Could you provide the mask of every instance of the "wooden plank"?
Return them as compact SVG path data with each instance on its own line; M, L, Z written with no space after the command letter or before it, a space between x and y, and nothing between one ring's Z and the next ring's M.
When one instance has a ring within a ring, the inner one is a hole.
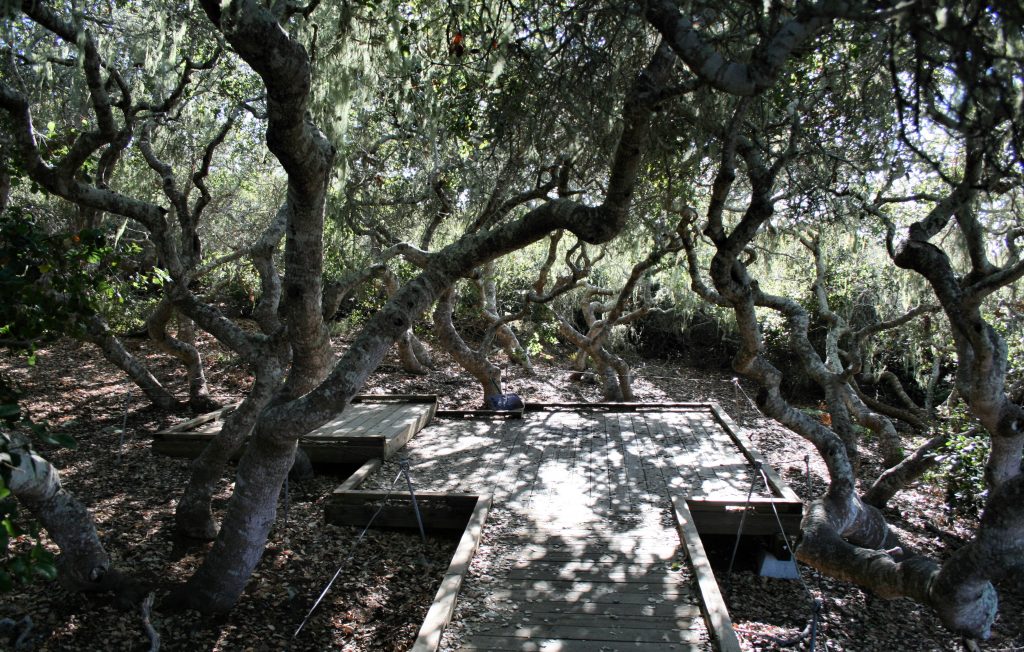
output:
M156 433L155 436L171 434L190 430L197 426L219 420L223 420L229 413L237 408L240 402L236 402L209 413L182 422Z
M772 497L756 496L750 496L749 504L758 510L763 509L771 510L773 504L780 514L785 513L802 513L803 507L803 501L794 501ZM745 497L738 498L696 497L687 499L688 505L692 511L705 509L710 510L719 510L729 507L743 507L749 502Z
M620 582L598 578L573 580L561 579L502 578L498 589L531 593L538 598L547 595L558 595L562 592L578 592L599 594L609 592L622 596L635 595L644 602L655 604L665 600L686 599L693 595L685 583L674 583L657 587L657 591L652 589L653 582L624 584ZM647 588L643 588L646 583Z
M354 473L335 489L333 493L347 492L354 490L371 474L375 472L380 468L382 461L380 458L373 458L363 463Z
M687 582L680 573L672 573L663 568L652 568L642 571L633 572L629 569L620 569L613 566L608 568L595 567L562 570L531 564L521 568L511 568L504 575L510 579L579 581L610 582L622 584L639 584L655 588L682 584L685 586Z
M657 604L652 604L645 601L638 603L623 603L615 599L615 593L603 595L604 601L598 600L591 601L587 600L565 601L537 599L521 599L521 613L528 616L533 615L554 614L559 618L570 620L580 620L585 618L593 622L596 616L638 619L642 616L646 622L656 623L661 628L668 622L679 619L692 620L703 617L699 605L667 601Z
M488 495L478 497L445 576L425 617L411 650L413 652L434 652L439 648L443 631L449 623L454 612L459 591L464 578L482 537L483 527L493 499Z
M760 463L763 469L769 485L775 494L787 500L800 501L799 497L777 473L774 469L756 449L726 412L716 403L709 403L711 411L727 433L751 463Z
M649 589L641 590L635 586L615 583L589 582L543 581L517 580L513 581L501 581L500 586L489 591L489 596L496 600L524 604L524 609L535 603L556 602L569 604L610 603L623 605L646 606L676 605L693 598L692 592L688 590L682 591L678 586L666 587L654 594Z
M517 454L526 444L528 429L524 422L504 422L501 427L511 436L511 445L506 446L506 452L500 466L493 475L490 490L495 499L504 502L511 494L510 490L518 473ZM502 443L507 441L503 436Z
M430 400L421 400L411 405L392 400L351 406L340 415L300 439L300 445L314 463L361 462L375 458L387 459L404 446L433 416L437 398L429 396ZM174 427L192 427L191 431L170 429L156 434L152 444L154 453L177 457L197 457L216 432L198 432L194 429L217 423L217 415L234 407L229 406L214 413L207 414ZM372 434L373 422L384 424L387 434ZM234 459L241 455L239 450Z
M581 641L577 640L549 638L538 640L473 634L465 638L459 650L484 650L498 652L608 652L616 651L649 652L698 652L704 648L699 644L690 642L678 643L617 642L610 646L607 641Z
M628 551L614 550L601 546L557 546L551 550L535 544L506 553L502 558L510 562L566 562L570 561L626 564L633 563L661 563L670 564L678 559L675 549L663 546L644 549L639 546Z
M677 574L679 566L676 559L656 559L648 561L640 561L631 556L625 556L624 558L607 560L574 558L566 560L532 559L519 559L512 562L510 566L511 570L529 569L535 570L539 573L579 572L598 571L619 571L634 575L647 574Z
M491 419L495 420L518 419L523 419L523 410L511 410L499 411L478 409L476 410L458 410L444 409L435 411L436 417L450 419Z
M351 402L352 404L381 403L389 402L412 403L424 403L436 405L438 400L438 396L434 394L361 394L355 396Z
M677 495L672 495L671 501L680 537L684 543L693 569L697 577L701 600L708 628L714 638L720 652L741 652L740 644L733 628L728 612L704 549L686 501Z
M615 647L620 642L637 643L656 643L661 645L699 642L703 639L702 632L685 629L674 629L656 630L640 628L616 627L613 621L607 621L591 626L562 625L554 622L548 623L503 626L496 626L480 633L498 638L541 639L562 639L604 643L604 647Z
M408 414L408 424L403 433L389 438L386 444L386 454L389 458L406 445L411 438L418 432L428 425L433 416L434 410L434 406L430 405L425 409L418 406L407 405L405 409Z
M354 445L343 442L319 443L315 442L307 444L300 442L300 446L314 464L323 463L361 463L370 459L383 457L383 439L376 442L372 441L359 445Z
M326 522L338 525L361 526L373 519L373 526L382 528L389 527L415 529L419 526L410 496L402 494L372 491L344 491L331 493L324 505ZM465 527L467 518L477 503L477 495L459 495L434 492L416 492L418 510L426 529L448 531L453 530L462 531Z
M738 532L742 516L742 511L735 512L719 511L692 511L693 520L698 531L703 534L727 534L734 535ZM762 512L756 513L749 512L742 523L742 535L773 535L779 533L779 524L776 520L774 514ZM799 533L800 529L801 517L795 514L785 514L779 513L779 519L786 534L793 536Z
M400 409L399 404L391 403L382 403L380 404L354 406L360 410L358 419L346 419L343 413L333 424L332 429L328 432L328 436L336 436L350 438L377 437L382 436L374 427L389 415Z
M549 631L556 626L570 630L592 630L596 627L603 628L604 632L628 630L655 630L657 640L665 640L664 634L673 630L689 632L701 621L702 617L699 607L691 606L689 615L679 616L671 616L620 615L611 610L595 613L576 613L572 614L559 612L543 614L529 610L530 603L510 617L514 624L504 625L483 621L473 630L480 633L486 632L500 635L501 630L511 633L520 628L538 629L542 631ZM590 639L591 633L579 637L588 640L608 640L608 633L598 633L595 639ZM561 637L570 638L569 632L563 631ZM653 632L647 635L635 640L647 640ZM699 640L700 634L695 636Z
M349 504L363 504L369 502L379 501L388 498L392 499L401 498L403 494L397 491L391 492L376 490L351 490L349 491L335 491L328 499L336 503ZM433 491L422 491L416 490L417 499L448 504L453 507L466 509L467 513L474 507L478 498L477 494L443 492Z
M358 428L364 421L370 418L380 409L389 409L390 407L381 408L376 406L350 405L340 413L333 416L330 420L302 436L313 440L321 438L329 439L338 436L334 434L344 426L346 432L351 432Z
M623 412L646 411L652 412L706 410L708 409L708 403L680 402L650 403L638 402L558 402L532 403L525 406L525 412L538 412L568 410L583 412Z

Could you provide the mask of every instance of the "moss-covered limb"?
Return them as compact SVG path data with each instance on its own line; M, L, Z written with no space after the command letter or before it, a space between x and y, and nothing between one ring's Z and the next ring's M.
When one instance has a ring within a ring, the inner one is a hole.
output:
M652 107L641 99L650 90L662 87L668 80L675 58L667 48L661 45L631 91L623 107L623 125L617 150L610 165L607 195L600 206L589 206L564 199L553 200L531 210L520 218L479 233L466 234L433 257L427 268L395 294L369 322L323 382L303 396L266 409L257 423L249 445L239 465L235 489L215 545L184 591L191 603L210 609L229 609L235 604L259 559L276 512L278 493L294 456L297 438L344 409L398 338L428 309L455 280L488 261L537 241L557 229L567 229L586 242L601 243L613 238L624 227L646 144ZM263 76L268 88L268 109L276 111L295 94L306 95L309 89L295 72L305 72L308 61L298 44L276 45L287 36L265 11L251 2L235 2L228 8L234 17L243 12L242 22L256 21L251 37L274 37L243 44L237 51ZM218 2L203 2L213 22L224 27L225 17ZM283 59L280 70L262 71L262 67ZM292 276L291 264L302 261L287 256L289 280ZM311 226L311 221L292 222L301 229ZM303 172L286 165L289 177ZM272 151L280 143L268 133ZM289 200L298 186L290 181Z

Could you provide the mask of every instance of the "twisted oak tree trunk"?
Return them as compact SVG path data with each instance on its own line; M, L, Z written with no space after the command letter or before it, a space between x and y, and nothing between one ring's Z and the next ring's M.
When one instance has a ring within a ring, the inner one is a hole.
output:
M57 559L60 580L72 590L87 591L99 591L117 588L121 581L120 575L113 569L110 558L99 539L93 519L86 508L63 488L57 470L46 460L34 452L23 442L11 441L9 451L18 456L18 463L10 469L9 489L29 510L61 550Z
M587 242L603 242L617 234L624 224L646 138L651 106L640 99L644 92L663 84L674 59L666 49L660 47L623 108L624 128L610 174L606 202L596 208L565 200L551 201L528 212L524 217L484 232L469 234L431 257L427 269L397 292L367 325L325 380L300 397L270 405L258 420L238 469L235 489L214 548L182 593L189 603L209 609L228 609L235 604L260 556L276 512L277 498L300 436L342 411L392 345L455 279L488 261L532 242L559 228L567 228ZM295 212L289 226L286 249L288 325L294 348L314 351L319 314L320 221L326 184L325 167L331 156L315 128L303 119L309 88L309 62L304 51L281 30L271 14L254 2L234 2L223 13L219 2L203 2L208 15L244 59L261 75L268 89L268 144L289 174L289 203L314 210ZM298 350L294 356L290 382L298 370L308 378L315 375L316 363ZM316 303L316 312L304 308L305 302Z
M105 358L123 371L143 392L154 405L163 410L172 410L180 404L153 375L146 366L126 349L118 337L112 333L106 323L97 314L86 319L86 329L85 338L100 348Z
M456 296L455 290L450 288L443 293L437 301L433 315L435 330L440 346L465 370L471 374L481 386L484 408L488 407L488 398L502 394L501 369L489 361L484 350L473 350L463 339L453 324L453 306Z

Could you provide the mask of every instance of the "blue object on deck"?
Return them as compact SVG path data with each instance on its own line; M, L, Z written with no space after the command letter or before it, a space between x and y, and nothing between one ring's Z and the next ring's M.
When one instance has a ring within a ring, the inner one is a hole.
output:
M518 395L514 394L502 394L500 395L494 395L486 397L486 402L490 409L497 411L512 411L524 409L524 403Z

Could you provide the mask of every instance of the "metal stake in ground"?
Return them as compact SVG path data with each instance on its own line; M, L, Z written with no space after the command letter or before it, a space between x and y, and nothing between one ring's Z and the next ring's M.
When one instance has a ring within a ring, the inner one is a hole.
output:
M404 457L399 460L399 466L402 474L405 478L410 495L413 508L423 543L426 543L425 529L423 523L422 518L411 480L409 469L410 463L408 457Z

